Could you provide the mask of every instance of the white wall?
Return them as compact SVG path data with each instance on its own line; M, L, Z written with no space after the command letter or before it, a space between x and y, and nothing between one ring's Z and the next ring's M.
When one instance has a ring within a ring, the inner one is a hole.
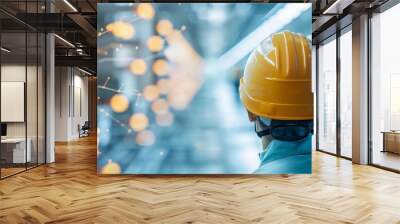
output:
M75 68L69 67L56 67L56 80L55 87L56 85L55 98L55 130L55 141L68 141L76 139L79 137L78 129L78 125L83 125L85 121L88 121L88 78L81 72Z

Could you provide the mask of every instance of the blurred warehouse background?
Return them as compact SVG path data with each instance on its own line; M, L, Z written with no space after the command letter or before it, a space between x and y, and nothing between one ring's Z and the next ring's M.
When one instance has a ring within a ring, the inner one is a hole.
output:
M257 44L271 33L286 30L302 33L311 39L311 4L224 3L164 3L151 4L147 3L104 3L98 5L97 27L98 63L98 169L100 173L153 174L175 174L212 173L231 174L252 173L259 165L258 153L262 150L261 143L254 133L254 126L248 121L247 114L240 102L238 94L238 84L248 55Z

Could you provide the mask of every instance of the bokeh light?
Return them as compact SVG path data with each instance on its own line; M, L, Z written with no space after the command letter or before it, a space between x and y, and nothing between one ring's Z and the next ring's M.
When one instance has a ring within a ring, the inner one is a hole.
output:
M111 161L110 159L107 164L102 168L101 173L104 174L119 174L121 173L121 169L119 164Z
M149 146L154 144L155 140L155 137L152 131L148 130L143 130L145 131L140 131L136 136L136 140L137 144L145 146Z
M148 20L153 18L155 14L155 11L152 5L153 4L147 3L139 3L136 9L136 12L138 16L144 19L146 19Z
M129 105L129 101L127 97L125 95L121 94L117 94L111 97L110 104L111 108L114 112L121 113L126 111Z
M122 21L116 21L116 22L108 24L106 27L106 30L110 31L113 35L119 38L127 40L133 38L135 34L135 30L133 26L129 23Z
M144 99L145 99L149 101L153 101L159 97L159 90L157 86L153 85L149 85L145 87L143 91L143 95Z
M159 76L163 76L167 75L169 67L169 65L167 61L163 59L157 59L153 64L152 68L154 73Z
M181 110L185 109L187 105L189 100L187 96L183 91L174 91L170 93L168 97L168 101L172 108L173 108L177 110Z
M173 121L174 123L174 118L172 113L168 112L167 113L159 114L156 116L156 121L159 126L168 126L172 125Z
M130 118L129 123L132 129L136 131L141 131L147 128L149 123L148 119L146 115L142 113L134 113Z
M162 114L167 113L169 109L169 105L167 101L164 99L158 99L153 102L151 107L152 107L153 112L156 114Z
M142 75L146 72L147 68L147 66L146 62L142 59L134 59L129 65L129 69L133 74L138 75Z
M173 25L169 20L165 19L163 19L158 22L156 26L156 30L160 35L165 36L169 35L173 30L174 30Z
M159 36L155 35L150 37L149 38L147 41L147 46L150 51L154 52L158 52L162 50L164 46L164 40Z
M168 79L162 79L158 80L156 85L157 85L160 94L168 94L168 93L170 89L170 80Z

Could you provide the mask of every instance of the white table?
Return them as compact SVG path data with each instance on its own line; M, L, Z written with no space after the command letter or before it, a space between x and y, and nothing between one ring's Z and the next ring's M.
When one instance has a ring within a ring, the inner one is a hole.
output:
M30 138L27 138L27 149L25 152L25 138L4 138L6 139L1 139L1 144L7 146L7 147L10 145L14 145L13 150L13 163L22 163L31 162L31 143L32 143Z

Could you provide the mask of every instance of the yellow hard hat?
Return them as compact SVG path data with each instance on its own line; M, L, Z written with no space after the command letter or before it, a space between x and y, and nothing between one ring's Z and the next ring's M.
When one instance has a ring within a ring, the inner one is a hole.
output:
M313 98L311 86L311 55L310 44L307 38L299 34L291 32L281 32L274 34L261 42L259 46L252 52L246 64L244 74L240 81L240 97L247 110L256 115L278 120L313 120Z

